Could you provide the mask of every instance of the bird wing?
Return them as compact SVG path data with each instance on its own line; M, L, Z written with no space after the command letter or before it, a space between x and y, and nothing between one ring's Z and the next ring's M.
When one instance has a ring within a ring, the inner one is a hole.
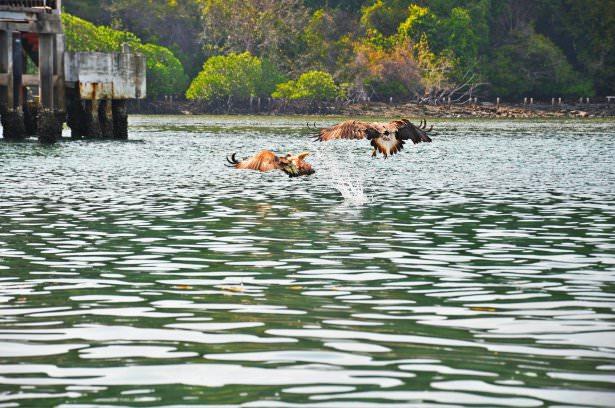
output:
M319 141L326 141L340 139L372 139L380 134L377 124L351 120L350 121L346 121L325 129L321 129L319 133L314 140Z
M280 168L279 163L278 157L272 152L267 150L263 150L255 155L240 162L235 165L235 168L240 169L246 169L257 170L263 172L274 170Z
M407 119L402 119L400 120L393 121L386 125L395 130L398 138L402 140L406 140L410 139L415 144L423 142L432 142L431 138L426 133L432 129L427 130L427 131L422 128L418 127L413 124ZM426 127L426 121L425 124Z

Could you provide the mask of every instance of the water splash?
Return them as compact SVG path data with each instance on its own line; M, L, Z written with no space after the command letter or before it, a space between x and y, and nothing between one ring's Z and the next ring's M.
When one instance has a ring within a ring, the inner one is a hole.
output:
M318 174L333 188L339 191L343 198L345 205L352 205L356 206L365 204L371 201L370 197L364 192L364 180L363 175L353 163L347 159L340 159L329 146L322 144L315 150L315 158L318 163Z

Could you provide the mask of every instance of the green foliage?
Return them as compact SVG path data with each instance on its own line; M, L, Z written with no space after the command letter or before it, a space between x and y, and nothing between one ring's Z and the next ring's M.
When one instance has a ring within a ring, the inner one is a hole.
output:
M260 58L271 60L285 72L299 72L300 68L296 64L304 49L301 37L310 15L309 11L304 7L301 0L288 0L282 1L264 0L198 0L202 7L202 29L201 36L206 39L203 45L203 49L208 56L213 55L225 54L230 52L237 53L247 51Z
M156 44L169 48L180 61L190 75L195 75L201 68L204 56L197 41L201 32L200 5L194 0L103 0L100 13L108 13L113 17L112 24L113 28L134 32L143 42ZM74 3L74 1L64 3Z
M276 89L271 96L275 98L294 100L300 99L309 100L329 100L340 96L341 92L330 74L322 71L310 71L301 75L296 81L292 80L277 85Z
M544 12L546 23L535 26L541 29L541 33L548 35L566 54L575 67L584 73L587 78L591 78L596 89L603 95L611 95L615 93L615 2L611 0L560 0L555 2L547 2Z
M97 26L89 22L66 13L62 13L62 21L64 29L66 48L69 51L91 51L110 52L119 51L124 42L132 46L140 44L140 40L132 33L114 30L106 26Z
M531 33L516 34L514 43L502 46L495 50L489 70L489 75L493 88L493 92L498 95L518 97L526 95L549 97L555 95L569 96L592 95L593 91L590 81L580 79L579 75L567 61L562 51L558 48L547 38L539 34Z
M147 60L147 79L148 95L151 97L157 97L165 95L183 94L188 82L188 78L181 63L175 55L167 48L158 45L150 44L144 44L140 45L135 45L135 51L143 54Z
M268 96L273 90L276 84L285 79L268 60L264 62L259 58L247 52L239 54L233 53L223 56L215 56L208 59L205 63L202 70L192 82L186 93L187 99L197 99L209 102L225 102L232 99L239 100L245 100L252 96Z
M65 1L62 5L63 11L70 14L81 18L96 24L110 24L110 14L108 8L112 0L74 0L72 1Z
M126 43L136 52L143 54L147 60L147 92L149 97L155 98L165 95L183 93L187 82L187 78L181 63L169 49L155 44L144 44L132 33L116 30L106 26L96 26L91 23L63 12L62 18L65 34L66 48L70 51L86 51L117 52L121 50L122 44Z
M399 25L404 19L404 12L410 4L410 0L376 0L370 6L365 6L362 10L361 23L365 28L370 36L379 36L388 37L393 35L397 32Z
M73 0L64 4L65 9L98 24L105 24L122 31L99 27L66 17L68 41L82 49L116 51L123 41L139 50L145 42L168 47L193 77L210 57L248 52L259 58L267 71L278 73L272 76L263 75L260 82L248 92L265 96L281 81L279 71L294 78L307 71L329 72L337 82L350 83L349 94L366 91L373 95L401 97L455 88L470 78L473 82L492 83L492 88L481 87L480 92L497 92L500 96L526 94L537 97L582 93L614 94L615 90L615 10L612 0L217 0ZM147 47L140 51L148 54L150 93L169 93L170 89L178 89L185 78L171 55L163 50Z
M417 44L422 39L427 41L431 50L437 54L446 53L451 54L458 59L460 75L469 69L474 69L478 59L479 43L479 37L474 30L475 23L468 9L458 7L452 8L447 16L440 17L435 15L430 9L412 4L409 8L407 20L400 24L398 32L401 37L406 37Z
M350 66L352 72L355 78L355 91L361 94L369 93L377 99L388 99L388 97L406 97L419 93L421 85L421 75L419 65L412 44L406 41L395 44L392 48L384 48L368 43L363 44L359 43L355 45L356 58Z

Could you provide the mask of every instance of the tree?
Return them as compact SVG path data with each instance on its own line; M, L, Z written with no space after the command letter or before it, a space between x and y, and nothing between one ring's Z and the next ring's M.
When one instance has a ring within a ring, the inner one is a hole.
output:
M202 5L202 43L206 54L210 56L224 54L231 52L240 53L246 51L258 57L270 60L284 71L289 72L297 71L297 61L303 50L301 35L308 21L309 13L300 0L199 0Z
M475 84L492 80L495 88L480 88L483 93L496 89L500 96L516 94L519 83L532 83L531 90L544 85L543 92L572 93L571 89L580 84L578 80L543 80L524 72L514 72L521 60L526 68L542 78L544 68L528 66L538 60L522 46L533 46L546 52L544 59L564 61L558 70L546 70L559 78L574 76L571 72L591 81L596 92L603 95L615 93L615 0L264 0L72 0L63 4L66 10L115 29L130 31L145 43L165 46L182 61L184 68L194 78L207 58L232 53L240 54L247 51L285 74L295 78L307 71L329 72L338 83L351 83L357 89L365 89L379 96L399 96L425 92L431 95L438 90L454 89L469 81ZM95 38L74 38L77 43L108 47L108 40L114 44L126 40L102 29L96 33L108 37L103 42ZM550 42L548 46L539 40L519 39L523 35L538 34ZM165 56L157 52L157 69L161 69ZM419 81L412 74L403 79L404 70L415 73L418 68ZM588 91L586 82L577 92ZM271 80L262 86L271 90ZM509 57L508 52L522 60Z
M416 58L412 44L408 41L396 44L392 49L384 49L369 43L355 43L355 59L349 67L355 79L354 86L354 91L364 95L369 94L378 99L383 99L391 97L408 97L420 93L422 89L421 71Z
M373 36L391 37L397 33L399 25L404 21L407 10L411 3L409 0L376 0L370 6L365 6L362 10L361 23L367 31L368 35Z
M542 34L546 35L563 50L571 63L587 77L591 78L599 95L609 95L615 93L615 37L615 0L552 0L544 4L541 18L535 29Z
M561 50L547 38L542 35L530 31L525 33L516 33L512 43L499 47L494 51L488 73L495 95L519 97L526 95L549 97L556 95L569 96L592 95L593 91L590 80L582 79L572 67Z
M278 82L282 80L281 75L267 62L263 63L261 59L248 52L238 54L233 52L225 56L215 56L210 58L205 62L202 70L192 82L186 93L187 99L197 99L212 103L226 103L229 108L234 101L243 101L255 96L269 96Z
M399 25L398 34L403 38L405 37L416 43L422 40L427 41L432 52L436 54L445 53L454 55L458 63L457 71L451 71L451 75L459 77L464 75L467 71L476 69L480 44L480 38L475 31L475 22L469 10L461 7L452 8L448 15L440 17L433 13L429 8L412 5L408 8L408 17Z
M333 99L340 95L340 91L330 74L322 71L310 71L302 74L296 81L291 80L277 85L276 89L271 96L275 98L294 100L300 99L314 101L321 101Z
M72 1L63 2L62 7L64 11L68 13L99 25L103 24L107 25L111 23L111 17L110 13L107 9L111 2L111 0L76 0Z
M102 9L111 15L113 29L128 30L134 33L144 41L164 46L170 49L181 61L186 70L192 75L196 75L202 65L205 56L198 49L198 41L200 30L200 5L194 0L113 0Z
M302 40L305 45L305 49L298 60L298 68L306 70L319 70L333 73L335 77L344 77L347 71L345 67L352 58L352 45L348 35L359 21L346 11L342 10L318 9L313 14L302 35Z

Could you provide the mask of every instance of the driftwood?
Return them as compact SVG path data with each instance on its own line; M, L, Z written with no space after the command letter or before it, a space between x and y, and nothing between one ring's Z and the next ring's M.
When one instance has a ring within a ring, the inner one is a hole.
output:
M477 75L468 71L459 83L443 89L432 89L426 92L426 95L422 96L417 96L416 102L420 104L436 105L449 104L464 104L471 103L474 99L474 93L482 86L486 83L477 82Z

